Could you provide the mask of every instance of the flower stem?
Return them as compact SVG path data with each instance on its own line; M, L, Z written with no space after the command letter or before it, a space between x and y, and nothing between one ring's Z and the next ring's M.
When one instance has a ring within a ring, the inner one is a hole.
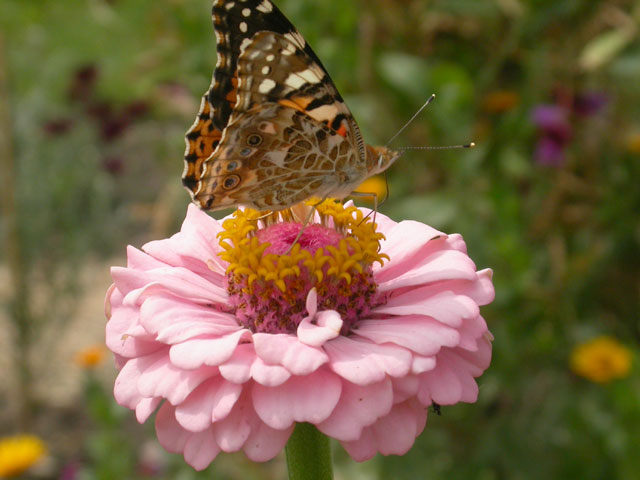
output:
M293 432L285 448L288 468L289 480L329 480L333 479L330 444L328 437L319 432L313 424L305 423L297 423Z

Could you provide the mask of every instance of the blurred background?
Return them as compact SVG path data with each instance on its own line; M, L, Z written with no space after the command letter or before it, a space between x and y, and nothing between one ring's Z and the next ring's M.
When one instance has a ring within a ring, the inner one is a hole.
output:
M483 312L495 337L493 364L481 379L478 404L442 408L442 415L430 414L427 428L407 455L354 464L336 445L336 477L353 479L640 479L640 376L638 369L640 331L640 1L549 0L279 0L278 5L305 36L332 75L370 143L385 143L433 92L438 97L395 142L394 146L450 145L476 141L475 150L410 151L389 171L390 197L380 210L396 219L417 219L446 232L461 232L478 268L493 267L497 297ZM116 405L110 393L116 373L111 357L102 347L104 328L103 297L110 283L109 265L126 265L125 247L169 236L178 230L190 198L181 186L183 135L192 123L216 61L209 0L0 0L0 242L0 477L19 473L39 458L22 478L103 479L255 479L284 478L283 456L266 464L252 464L242 455L220 455L206 472L197 474L177 456L165 454L156 442L152 424L139 426L132 412Z

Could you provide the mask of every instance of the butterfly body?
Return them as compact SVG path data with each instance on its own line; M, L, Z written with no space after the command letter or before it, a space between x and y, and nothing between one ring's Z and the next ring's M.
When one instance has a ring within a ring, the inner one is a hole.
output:
M399 153L382 147L371 147L364 142L357 124L322 65L304 39L277 8L268 0L225 1L217 0L214 4L213 13L218 49L218 59L212 85L203 98L196 122L186 134L185 168L182 181L197 204L208 210L245 206L259 210L281 210L312 197L344 198L369 176L385 170L399 157Z

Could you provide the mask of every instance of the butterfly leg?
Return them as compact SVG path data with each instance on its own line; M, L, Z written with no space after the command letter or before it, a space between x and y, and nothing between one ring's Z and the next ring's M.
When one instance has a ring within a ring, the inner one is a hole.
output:
M272 211L268 211L268 212L256 218L256 220L261 220L266 218L274 214L274 212Z
M366 198L373 198L374 208L361 220L360 224L363 222L373 213L373 223L375 224L376 217L378 206L378 195L373 192L360 192L354 191L349 195L353 197Z

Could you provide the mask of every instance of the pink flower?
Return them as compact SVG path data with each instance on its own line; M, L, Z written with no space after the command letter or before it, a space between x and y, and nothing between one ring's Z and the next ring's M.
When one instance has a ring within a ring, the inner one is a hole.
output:
M114 352L119 373L113 390L118 403L135 410L138 421L145 422L157 408L156 429L160 443L169 451L183 454L186 461L198 470L206 468L220 452L243 451L253 461L269 461L284 447L296 422L309 422L330 437L336 438L357 462L376 455L405 454L425 427L429 405L476 401L479 390L475 380L490 364L492 337L478 309L495 298L489 269L477 271L459 234L446 235L414 220L397 223L378 213L376 221L385 238L373 231L370 219L362 220L365 211L326 202L288 255L284 255L301 227L297 223L277 222L266 227L246 210L220 223L191 204L180 232L170 238L147 243L141 251L129 246L127 267L112 267L113 284L106 296L106 344Z

